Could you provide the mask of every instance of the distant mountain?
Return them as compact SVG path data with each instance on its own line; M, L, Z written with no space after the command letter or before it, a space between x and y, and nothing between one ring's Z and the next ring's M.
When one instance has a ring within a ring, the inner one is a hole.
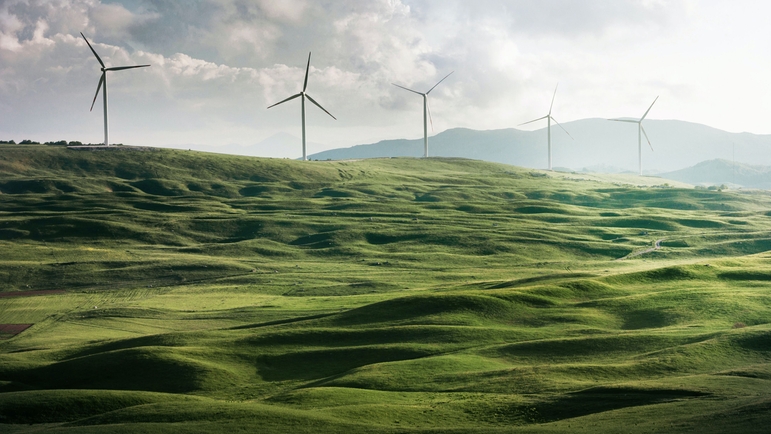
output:
M688 168L666 173L659 174L660 177L697 185L705 186L720 185L736 186L748 188L771 189L771 167L738 163L722 159L717 159L702 162Z
M523 166L534 167L537 163L540 156L539 147L533 145L535 134L531 132L511 129L480 131L462 128L456 128L441 133L429 138L429 156L461 157L496 162L501 162ZM326 160L350 159L406 156L419 157L423 155L423 139L412 140L398 139L396 140L387 140L372 144L330 150L308 156L313 159Z
M736 162L771 165L771 135L758 135L747 133L731 133L700 124L674 120L645 120L645 127L655 151L651 151L647 143L643 142L643 168L645 173L653 174L674 171L703 161L721 158L731 160L735 154ZM574 171L637 172L638 158L636 125L593 118L575 121L562 124L576 140L573 140L557 127L552 129L553 163L555 167L569 168ZM535 168L547 168L546 128L534 131L507 129L482 131L458 128L445 131L429 138L429 156L462 157ZM421 156L423 152L422 138L413 140L387 140L372 144L330 150L310 155L311 159L348 159L403 156Z

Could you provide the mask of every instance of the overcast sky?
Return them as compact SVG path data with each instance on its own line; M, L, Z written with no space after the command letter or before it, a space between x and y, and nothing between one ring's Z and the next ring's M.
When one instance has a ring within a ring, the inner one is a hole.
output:
M269 110L265 107L300 91L308 52L313 51L308 93L339 119L335 121L312 105L308 106L308 141L323 144L308 152L396 138L422 137L422 98L390 85L394 82L424 92L450 71L456 72L429 95L435 133L454 127L481 129L509 128L547 113L554 86L559 83L553 114L560 123L591 117L640 117L657 95L661 95L648 117L652 119L680 119L735 132L771 133L771 25L771 2L708 0L199 0L0 0L0 140L14 139L102 141L101 95L92 112L88 112L100 76L99 65L78 33L83 32L109 67L149 63L153 67L109 73L111 141L125 144L187 147L192 144L252 146L280 132L300 136L300 100L295 100ZM299 145L275 151L274 156L299 157ZM545 127L538 123L526 126L529 130Z

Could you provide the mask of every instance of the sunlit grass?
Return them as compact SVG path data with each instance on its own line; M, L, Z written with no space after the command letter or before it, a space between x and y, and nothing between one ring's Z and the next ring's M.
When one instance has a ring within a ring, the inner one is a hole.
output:
M349 162L306 162L238 157L171 150L147 152L74 152L53 146L3 146L0 170L0 293L61 289L64 293L0 298L0 324L34 324L19 335L0 340L0 430L74 432L760 432L768 426L771 383L771 223L767 214L771 199L766 193L694 190L652 177L550 173L462 159L380 159ZM651 249L659 239L663 248L637 256L626 255Z

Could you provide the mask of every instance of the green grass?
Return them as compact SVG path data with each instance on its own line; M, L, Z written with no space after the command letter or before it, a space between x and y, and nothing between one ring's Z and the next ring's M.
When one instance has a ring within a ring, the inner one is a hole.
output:
M64 290L56 294L0 298L0 324L34 324L18 336L0 335L0 431L15 432L681 432L763 432L771 418L771 242L770 197L764 193L696 190L652 177L549 173L462 159L379 159L344 162L307 162L239 157L174 150L79 152L53 146L1 146L0 163L0 295L39 290ZM663 248L638 255L659 240Z

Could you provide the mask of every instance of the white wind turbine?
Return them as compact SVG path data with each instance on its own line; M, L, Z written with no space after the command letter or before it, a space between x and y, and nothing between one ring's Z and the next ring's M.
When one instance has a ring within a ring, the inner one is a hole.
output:
M641 139L642 135L645 135L647 141L652 151L653 149L649 139L642 125L642 122L645 118L659 97L657 96L646 112L644 114L639 120L623 119L608 119L614 121L634 123L638 123L638 153L639 175L642 176L642 162Z
M556 93L558 85L557 85L554 92L550 107L548 114L542 117L521 124L517 126L519 126L545 119L547 119L547 123L548 165L548 170L552 170L552 162L551 139L551 123L552 119L560 128L562 128L569 137L573 138L567 131L563 126L556 121L551 114Z
M424 132L424 158L428 157L428 149L427 128L427 123L429 118L431 121L432 129L433 131L433 124L430 113L430 109L428 103L427 95L443 81L451 75L455 71L453 71L438 82L430 89L427 92L423 93L392 83L393 85L403 89L417 94L423 96Z
M92 102L91 111L92 111L97 97L103 86L103 101L104 123L104 145L109 147L109 135L108 112L108 98L106 72L111 71L116 71L135 68L148 67L152 65L141 65L129 66L113 67L107 68L101 59L82 32L80 34L84 39L101 66L102 74L99 81L95 96Z
M307 161L306 146L306 121L305 98L307 98L314 104L326 113L331 117L336 120L334 116L325 109L305 92L307 88L310 62L311 58L311 54L309 51L309 54L304 81L303 87L301 92L285 99L268 107L268 109L301 96L301 100L302 136L302 148L303 160Z

